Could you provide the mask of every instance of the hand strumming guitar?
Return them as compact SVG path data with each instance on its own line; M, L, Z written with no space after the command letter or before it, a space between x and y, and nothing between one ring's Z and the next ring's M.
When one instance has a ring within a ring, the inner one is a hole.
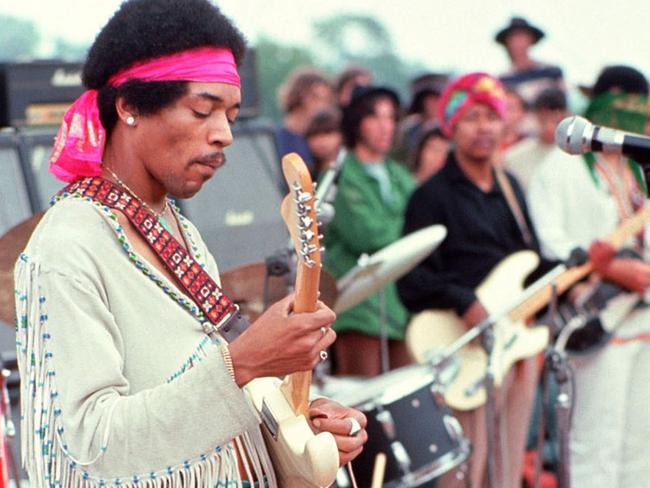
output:
M364 444L368 438L366 430L367 420L364 414L357 410L343 406L338 403L326 398L319 398L312 402L308 411L312 429L316 432L329 432L333 434L339 451L339 464L343 466L358 456L361 452Z

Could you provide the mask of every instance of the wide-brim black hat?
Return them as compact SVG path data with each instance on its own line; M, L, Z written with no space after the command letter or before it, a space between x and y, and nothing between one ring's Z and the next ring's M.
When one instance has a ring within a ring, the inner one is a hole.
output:
M526 19L519 17L512 17L510 20L510 24L499 31L495 37L495 41L503 45L505 45L506 40L510 33L514 32L516 30L525 30L531 33L533 37L533 43L536 43L544 37L545 33L539 28L529 23Z

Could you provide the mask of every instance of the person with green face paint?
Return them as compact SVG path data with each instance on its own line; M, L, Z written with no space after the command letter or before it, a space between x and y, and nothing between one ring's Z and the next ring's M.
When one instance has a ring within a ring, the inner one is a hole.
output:
M570 437L571 487L616 488L643 486L650 475L650 444L646 441L650 435L650 418L647 414L647 407L650 403L650 390L647 386L650 375L650 308L643 302L626 315L605 347L591 354L573 356L571 360L575 375L575 408ZM579 157L561 154L551 160L546 160L533 175L530 188L531 211L546 257L564 259L578 246L588 250L596 271L590 281L599 280L609 281L628 291L644 294L650 285L650 265L644 258L649 257L646 232L637 235L626 244L625 257L632 251L641 258L623 257L602 241L622 222L645 204L646 187L639 164L618 154L588 153ZM603 69L594 86L591 100L585 115L593 124L643 134L648 113L648 82L641 72L626 66L612 66Z

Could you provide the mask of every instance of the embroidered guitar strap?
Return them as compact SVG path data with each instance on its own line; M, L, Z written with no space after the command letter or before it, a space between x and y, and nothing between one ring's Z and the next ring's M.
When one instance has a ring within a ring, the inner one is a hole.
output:
M202 311L205 317L213 326L208 328L204 323L204 329L208 334L213 328L230 343L247 328L249 322L241 316L238 308L209 275L190 255L177 239L160 224L154 214L129 193L113 183L101 177L94 177L80 180L64 188L60 193L74 193L96 201L110 208L120 210L131 222L151 248L160 258L188 295Z

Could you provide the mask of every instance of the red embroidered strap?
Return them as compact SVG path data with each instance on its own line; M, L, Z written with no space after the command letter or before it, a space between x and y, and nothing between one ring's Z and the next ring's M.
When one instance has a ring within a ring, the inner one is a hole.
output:
M122 211L137 229L148 244L156 253L211 323L215 325L222 325L237 309L235 305L208 274L189 254L185 249L158 221L155 216L136 199L120 187L101 177L82 179L66 187L60 193L66 192L80 194L109 207Z

